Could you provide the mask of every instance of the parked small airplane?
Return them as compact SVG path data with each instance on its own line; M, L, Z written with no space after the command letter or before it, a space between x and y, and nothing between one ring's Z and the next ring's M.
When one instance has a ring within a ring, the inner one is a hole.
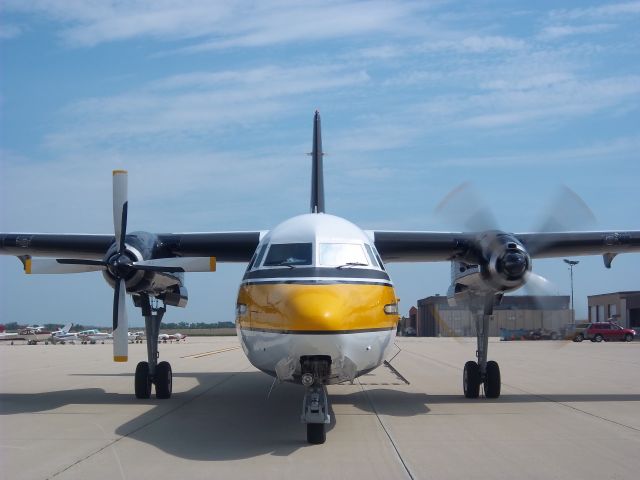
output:
M3 331L1 332L0 333L0 341L8 341L12 342L15 340L22 340L23 338L22 336L17 333L13 332L13 333Z
M115 362L128 361L128 321L124 302L128 292L145 319L148 361L137 363L134 385L137 398L149 398L154 384L157 399L170 398L172 391L172 371L168 361L158 362L159 327L167 306L186 307L187 299L183 272L215 271L216 261L248 263L236 300L236 327L243 350L254 366L282 381L304 385L302 421L307 424L307 440L311 443L325 442L325 426L330 420L326 385L350 381L380 366L393 343L399 317L397 298L384 262L451 262L451 284L447 296L452 303L464 303L474 314L476 326L476 359L466 362L463 373L464 397L478 398L482 384L486 398L500 397L501 377L497 362L488 360L489 319L504 293L517 290L535 277L532 271L532 259L584 255L602 255L607 269L620 253L640 251L640 231L615 231L512 233L492 228L457 232L363 230L345 219L325 213L322 146L319 112L313 121L312 171L310 213L290 218L269 231L186 233L127 232L127 171L113 171L113 199L114 235L6 233L0 234L0 253L20 257L27 274L71 273L101 271L108 284L114 288L113 329Z
M22 335L35 335L47 333L51 332L47 332L44 326L37 325L33 325L31 326L27 326L20 329L18 333Z
M161 342L165 343L168 341L175 341L179 342L181 340L185 340L187 336L178 332L179 333L171 334L159 334L158 340Z
M145 334L144 331L139 331L135 332L128 332L128 337L129 343L142 343L145 338Z
M73 325L72 323L68 323L60 329L55 331L51 333L49 340L54 344L61 343L61 344L68 343L75 343L79 338L77 333L71 333L70 330Z
M104 343L104 341L109 339L113 339L113 335L111 333L103 332L97 329L89 329L77 333L78 338L81 340L81 343L89 343L94 344L99 341Z

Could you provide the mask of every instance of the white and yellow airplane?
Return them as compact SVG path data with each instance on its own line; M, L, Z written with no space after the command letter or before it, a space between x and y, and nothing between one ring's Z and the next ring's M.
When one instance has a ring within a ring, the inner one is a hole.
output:
M316 111L314 119L310 213L288 219L269 231L190 233L127 233L127 172L119 170L113 172L114 235L0 233L0 253L20 257L28 274L45 274L102 271L105 279L114 289L113 332L115 361L127 361L128 322L124 305L126 293L130 293L145 319L148 361L138 363L135 375L135 396L149 399L154 384L157 399L171 397L173 376L168 361L157 362L159 326L167 306L187 306L187 292L184 285L184 272L215 270L216 262L238 262L249 263L238 292L236 326L243 350L254 366L280 380L304 385L302 421L307 424L307 438L310 443L323 443L330 410L325 385L350 381L380 366L393 341L398 321L398 306L393 284L385 269L385 262L418 262L451 261L452 281L448 296L451 302L463 302L476 313L477 360L466 362L463 375L464 396L477 399L483 384L485 397L498 398L501 384L499 365L487 359L489 317L504 293L520 288L531 278L532 258L602 254L607 269L616 255L640 250L640 231L558 232L513 234L497 230L467 232L391 231L366 231L344 219L325 213L320 115Z

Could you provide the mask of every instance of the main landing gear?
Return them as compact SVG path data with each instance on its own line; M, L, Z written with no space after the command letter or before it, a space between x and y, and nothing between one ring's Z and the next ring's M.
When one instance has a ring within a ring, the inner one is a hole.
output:
M302 375L301 380L305 390L301 419L302 423L306 423L307 431L307 442L311 444L321 444L325 443L326 437L326 425L330 423L329 405L325 383L330 374L331 360L330 356L304 356L300 358Z
M498 363L494 361L487 361L489 329L489 323L493 310L494 304L496 300L495 296L492 294L481 298L480 304L474 302L470 305L474 312L476 328L477 345L476 356L478 360L466 362L463 373L463 387L465 398L478 398L480 393L480 385L484 384L484 393L487 398L499 398L501 390L501 382L500 371Z
M152 304L148 295L144 294L134 295L134 302L136 306L141 308L145 321L145 331L147 342L147 350L148 362L142 361L138 363L135 373L135 394L138 399L150 399L152 386L155 384L156 398L161 399L167 399L171 397L172 391L172 372L170 364L166 361L158 362L159 353L158 350L158 340L160 324L163 316L166 310L166 306L158 307Z

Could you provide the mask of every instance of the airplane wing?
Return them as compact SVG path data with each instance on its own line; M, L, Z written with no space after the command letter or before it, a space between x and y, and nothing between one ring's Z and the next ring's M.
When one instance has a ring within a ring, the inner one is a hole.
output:
M174 233L151 234L154 244L162 254L160 258L181 257L216 257L217 262L248 262L253 254L263 233L259 231L243 232ZM109 248L115 244L115 236L111 234L54 234L32 233L0 233L0 254L19 256L38 256L59 258L102 259ZM138 235L134 232L126 238L134 238Z
M414 231L368 231L369 235L373 238L376 248L385 262L426 262L443 261L475 257L483 248L483 243L488 234L502 234L502 232L473 232L469 233ZM519 241L532 258L545 258L586 255L603 255L606 267L610 267L611 262L617 254L640 251L640 231L593 231L589 232L557 232L504 234Z

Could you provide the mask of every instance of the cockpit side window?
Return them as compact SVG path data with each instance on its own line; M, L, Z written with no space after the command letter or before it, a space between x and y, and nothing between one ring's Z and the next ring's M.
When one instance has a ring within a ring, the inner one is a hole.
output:
M266 251L267 245L265 244L260 247L253 259L248 268L249 271L253 268L258 268L260 265Z
M253 266L257 256L257 250L253 255L246 269L247 272L251 270Z
M370 266L366 256L361 244L333 243L321 243L319 246L319 263L323 266Z
M272 244L269 249L264 265L265 266L281 266L312 265L312 243L289 243L287 244Z
M373 251L378 263L380 267L383 271L386 271L386 269L382 260L376 248L374 247L370 247Z
M372 249L370 245L368 244L364 244L367 254L368 257L371 264L376 267L380 267L376 259Z

